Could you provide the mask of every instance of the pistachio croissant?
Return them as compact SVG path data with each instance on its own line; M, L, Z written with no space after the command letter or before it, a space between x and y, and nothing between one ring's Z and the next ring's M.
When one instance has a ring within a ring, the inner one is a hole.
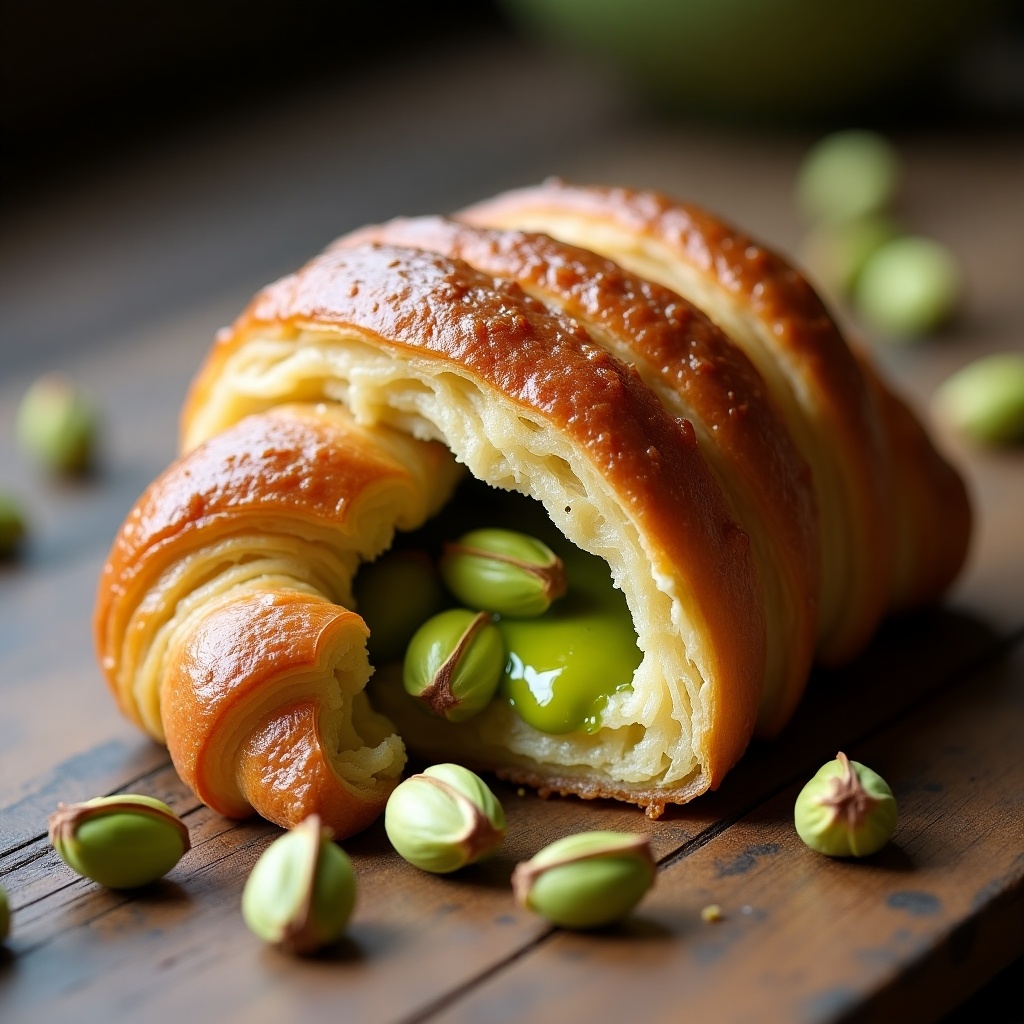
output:
M792 715L814 662L837 664L860 651L887 610L934 600L962 565L971 524L966 490L907 407L845 341L811 288L780 258L705 212L651 193L550 183L484 202L454 218L398 220L356 231L262 293L218 340L193 384L181 416L181 457L145 493L118 535L100 583L95 629L103 668L123 710L168 747L182 777L210 807L237 817L256 811L287 826L316 811L339 837L361 829L379 813L404 767L405 743L426 757L456 761L552 792L634 801L653 815L717 786L755 734L774 736ZM524 494L568 546L598 557L625 600L637 650L633 678L607 693L586 726L550 728L524 717L503 691L475 717L455 723L425 714L403 693L394 664L369 665L352 583L361 565L455 512L466 474L497 491Z

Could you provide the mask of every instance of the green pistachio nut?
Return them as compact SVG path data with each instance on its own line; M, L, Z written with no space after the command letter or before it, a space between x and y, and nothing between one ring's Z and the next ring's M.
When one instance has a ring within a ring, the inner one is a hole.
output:
M384 820L385 830L394 848L406 861L423 870L434 873L448 873L490 856L502 845L507 821L502 806L481 778L462 766L446 763L432 766L400 783L392 793L386 805Z
M443 580L454 595L469 607L511 617L531 617L545 613L552 601L566 593L566 579L563 563L546 544L528 535L507 529L487 528L471 531L444 547L439 567Z
M111 889L131 889L151 883L170 871L190 848L188 829L182 820L162 801L144 795L122 794L70 805L60 804L49 820L49 837L59 856L75 872Z
M498 687L505 666L505 653L501 635L488 613L459 608L446 610L423 623L413 636L406 651L403 667L403 683L407 692L418 699L435 714L452 722L464 721L482 711L490 702Z
M653 884L656 870L648 838L642 835L607 831L590 831L566 837L546 846L530 860L517 865L512 877L513 889L518 903L562 927L576 929L594 928L609 924L626 916Z
M853 302L857 311L871 325L895 340L919 338L933 332L951 320L960 304L962 285L960 268L953 254L942 244L929 238L909 235L895 238L876 249L867 260L860 272L853 290Z
M14 555L22 541L26 532L25 522L19 504L12 498L0 493L0 559L8 558Z
M900 234L900 228L886 215L872 214L850 220L817 224L808 231L801 241L797 254L800 261L819 284L836 298L845 299L852 295L864 266L877 250Z
M1024 440L1024 352L1003 352L981 357L962 367L945 380L936 391L934 401L936 415L973 440L989 446Z
M16 423L16 436L21 447L26 454L49 471L58 474L81 473L88 469L94 453L97 429L97 416L92 402L72 380L60 374L49 374L39 378L28 388L18 407Z
M0 942L4 941L10 933L10 910L8 898L5 890L0 886Z
M802 789L795 802L794 819L796 830L803 841L814 850L833 857L864 857L876 852L889 841L895 829L897 818L897 805L891 790L884 780L870 769L839 752L835 760L826 763Z
M418 626L443 607L445 598L436 569L425 552L417 550L402 550L387 553L377 560L362 567L355 579L354 590L356 609L366 622L370 632L367 646L371 661L378 665L401 659L411 638Z
M288 953L304 954L313 952L342 938L355 906L357 889L355 872L348 856L331 838L330 830L323 826L318 815L310 815L302 823L272 842L259 858L247 878L242 894L242 914L247 925L256 936Z
M891 143L879 134L866 130L852 129L832 133L823 137L808 151L798 171L796 183L796 202L804 217L811 222L846 220L885 210L893 201L897 192L902 171L900 158Z

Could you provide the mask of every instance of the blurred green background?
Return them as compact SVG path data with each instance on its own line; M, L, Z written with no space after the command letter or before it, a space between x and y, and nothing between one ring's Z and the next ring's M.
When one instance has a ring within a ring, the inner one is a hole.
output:
M956 64L976 42L1013 14L1012 5L1000 0L503 0L503 6L523 29L550 43L575 50L613 65L628 83L668 110L731 120L780 124L801 121L831 124L848 117L925 105L952 87Z

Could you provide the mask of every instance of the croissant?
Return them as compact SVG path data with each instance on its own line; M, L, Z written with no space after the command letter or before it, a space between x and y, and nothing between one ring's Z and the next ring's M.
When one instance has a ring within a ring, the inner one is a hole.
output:
M343 236L299 271L265 288L217 341L192 384L181 414L180 457L145 492L120 529L100 580L94 624L100 663L121 709L168 749L178 773L205 803L229 817L257 813L288 828L315 811L340 839L374 821L403 772L408 746L424 758L455 760L543 791L632 801L652 816L718 786L754 736L777 736L797 706L813 664L837 665L861 651L886 612L936 600L954 580L966 556L972 516L965 486L905 403L885 384L866 353L846 342L814 291L782 258L705 211L651 192L573 185L552 179L444 217L402 218ZM560 684L571 702L598 695L597 712L552 727L526 713L503 689L479 714L458 723L427 714L403 690L397 662L368 663L368 627L352 594L360 567L466 517L467 511L500 521L543 523L572 560L589 559L624 612L634 661L623 684L603 626L560 635L592 676L581 696L540 671L528 685L541 706Z

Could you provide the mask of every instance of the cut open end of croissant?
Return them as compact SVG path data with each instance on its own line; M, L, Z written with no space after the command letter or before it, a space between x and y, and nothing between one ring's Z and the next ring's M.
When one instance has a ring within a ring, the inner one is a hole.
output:
M287 827L316 811L340 838L372 822L402 774L406 745L425 758L458 761L546 791L631 801L655 816L718 785L754 736L778 733L798 702L813 661L850 656L901 592L928 600L948 585L962 561L969 519L962 483L919 432L903 429L919 453L914 500L895 507L890 487L905 456L888 445L884 384L862 371L820 306L809 306L802 280L744 247L750 295L709 281L714 269L644 276L645 261L631 258L663 219L617 223L620 195L601 213L602 190L584 191L605 227L584 238L518 230L508 223L519 200L496 201L493 229L483 205L461 221L427 218L368 228L339 241L297 273L265 289L217 343L194 383L182 417L182 456L142 497L116 540L100 586L95 627L102 665L123 709L169 748L180 775L209 806L234 817L256 812ZM397 663L369 665L352 583L361 565L428 530L467 520L463 501L488 508L502 526L542 518L560 544L601 559L627 606L638 652L631 680L611 690L587 728L538 729L500 696L466 722L431 717L403 690ZM942 499L946 544L889 557L932 499ZM767 329L782 347L783 369L765 369L764 317L783 317L786 281L792 293L787 332ZM704 245L730 251L741 238L704 215ZM691 240L680 254L664 243L658 260L702 261ZM854 608L844 612L833 593L838 585ZM702 282L695 297L684 296L689 277ZM818 387L802 407L793 394ZM655 200L635 193L637 210Z

